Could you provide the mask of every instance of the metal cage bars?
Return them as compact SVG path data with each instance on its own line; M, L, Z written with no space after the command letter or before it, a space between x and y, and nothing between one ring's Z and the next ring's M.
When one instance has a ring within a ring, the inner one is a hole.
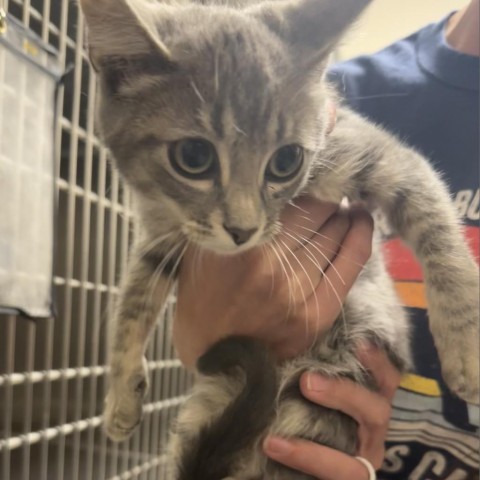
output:
M169 334L175 299L171 298L163 319L147 352L152 380L142 425L128 442L117 444L110 442L101 431L101 411L106 389L106 350L105 319L118 292L118 279L126 264L128 251L133 235L129 193L120 182L117 172L108 166L108 153L94 134L95 77L89 66L84 48L84 24L76 4L68 0L3 0L4 9L58 50L61 64L65 67L72 65L74 69L61 89L57 106L56 153L60 160L56 166L56 188L58 203L58 220L54 290L58 312L57 318L34 321L13 315L0 317L0 478L12 480L108 480L127 479L158 480L163 477L165 461L163 450L168 434L168 426L182 400L191 380L174 356Z

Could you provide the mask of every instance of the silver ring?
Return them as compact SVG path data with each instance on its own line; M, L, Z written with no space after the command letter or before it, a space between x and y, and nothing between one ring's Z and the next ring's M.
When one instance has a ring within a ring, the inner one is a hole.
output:
M369 479L367 480L377 480L377 478L375 470L372 464L366 459L362 457L358 456L357 455L356 459L365 466L369 474Z

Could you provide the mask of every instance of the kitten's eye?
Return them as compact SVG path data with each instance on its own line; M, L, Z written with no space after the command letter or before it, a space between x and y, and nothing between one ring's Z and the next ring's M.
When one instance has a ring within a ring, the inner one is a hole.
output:
M293 178L297 174L301 167L303 162L303 149L297 145L286 145L277 150L268 163L266 171L266 179L273 182L285 182Z
M217 156L214 146L206 140L193 138L181 140L172 144L169 149L169 159L173 168L180 174L188 178L197 179L202 179L210 177L217 165Z

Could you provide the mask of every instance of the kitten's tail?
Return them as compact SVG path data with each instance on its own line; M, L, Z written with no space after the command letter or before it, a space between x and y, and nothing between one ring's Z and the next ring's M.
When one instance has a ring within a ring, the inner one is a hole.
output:
M180 480L218 480L229 476L229 471L236 456L243 449L252 444L269 424L273 415L277 388L276 370L264 346L252 338L236 336L232 336L218 342L205 353L197 362L198 371L206 376L214 375L231 376L242 372L245 377L244 387L240 393L217 419L201 430L195 444L188 447L180 466Z

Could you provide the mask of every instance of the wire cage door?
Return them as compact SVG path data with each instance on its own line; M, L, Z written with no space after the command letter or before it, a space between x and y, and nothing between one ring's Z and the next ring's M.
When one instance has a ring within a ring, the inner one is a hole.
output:
M125 267L134 232L129 194L108 162L108 153L95 135L94 117L95 99L95 73L90 69L84 46L84 23L77 4L69 0L3 0L3 10L58 53L58 61L63 72L71 69L60 89L56 106L55 153L56 159L54 181L57 207L53 281L53 294L56 306L56 316L32 320L17 314L0 314L0 480L102 480L125 479L160 480L164 478L164 449L168 434L168 427L184 397L191 380L175 357L170 338L171 319L175 301L172 296L148 350L151 386L146 402L144 422L131 439L121 444L111 443L101 430L101 415L107 382L106 351L106 322L118 291L118 279ZM0 63L0 83L4 71Z

